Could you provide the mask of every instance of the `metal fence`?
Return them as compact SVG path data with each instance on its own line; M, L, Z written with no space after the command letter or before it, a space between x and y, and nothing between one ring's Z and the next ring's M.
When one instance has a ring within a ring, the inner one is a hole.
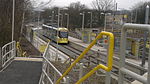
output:
M13 58L16 56L16 42L14 41L11 42L6 44L1 48L1 51L0 56L1 54L0 59L0 68L2 69L8 66Z
M81 36L76 32L70 31L69 34L69 36L82 40L82 36Z
M55 67L51 61L55 61L53 60L57 59L57 55L59 54L60 55L59 53L54 50L55 49L50 48L50 43L48 43L47 47L43 55L43 64L41 77L39 83L40 84L55 84L57 79L61 76L62 76L61 72ZM69 84L69 78L67 77L65 78L64 76L63 81L61 81L61 84Z
M124 25L122 29L120 48L121 49L120 52L120 60L119 73L119 77L118 84L124 84L124 79L126 75L128 75L136 80L137 80L144 84L150 84L150 50L149 50L148 65L148 74L147 78L144 77L131 71L127 69L126 70L125 63L125 59L126 61L125 56L126 46L127 42L126 44L127 30L130 29L144 30L147 31L149 33L148 36L148 40L150 41L150 25L135 24L128 24L128 23Z

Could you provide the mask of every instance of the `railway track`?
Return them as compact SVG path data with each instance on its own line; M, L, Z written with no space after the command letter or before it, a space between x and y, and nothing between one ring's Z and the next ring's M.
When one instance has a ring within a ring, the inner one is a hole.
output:
M69 45L57 45L57 44L52 42L51 44L50 42L51 45L59 50L67 55L72 59L76 59L82 52L82 51L73 47ZM84 57L80 62L85 64L83 65L87 67L91 66L95 66L101 63L105 65L106 65L106 62L105 61L101 59L97 59L95 56L95 52L91 53L87 53ZM119 70L116 66L113 66L112 72L113 76L112 74L113 78L117 79ZM134 80L129 77L125 77L127 78L125 80L128 82L130 82ZM104 57L107 55L101 54L100 55Z
M72 59L76 59L82 52L85 48L82 49L74 47L71 45L70 44L66 45L57 45L56 43L52 42L49 44L51 45L59 50L70 57ZM96 52L92 50L90 50L84 57L84 59L79 62L86 63L88 64L84 66L88 66L92 64L93 65L99 65L97 64L101 63L106 65L106 63L104 59L102 59L98 58L97 54L97 52ZM118 68L119 64L118 61L119 63L119 58L114 56L114 62L112 72L113 76L117 78L118 76L119 69ZM142 71L146 72L146 69L142 69L144 68L138 66L135 64L128 62L126 62L127 68L131 68L128 70L138 70L144 72ZM124 79L128 82L132 82L134 80L130 77L128 76L124 77L127 79ZM101 56L101 57L106 59L106 54L102 53L99 53L98 55ZM40 35L40 38L47 42L47 40L45 40L45 37L41 37Z

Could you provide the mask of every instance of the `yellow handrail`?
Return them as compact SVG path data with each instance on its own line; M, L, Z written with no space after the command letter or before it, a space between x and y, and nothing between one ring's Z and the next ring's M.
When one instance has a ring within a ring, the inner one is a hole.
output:
M93 74L96 73L94 72L100 69L103 69L107 71L108 69L109 68L104 65L100 64L97 66L84 76L75 83L76 84L80 84L81 83Z
M101 64L99 65L95 68L93 68L95 69L91 71L86 75L85 76L87 77L81 78L83 80L79 80L79 83L77 81L77 84L78 84L86 79L87 78L94 73L93 71L97 70L101 67L103 69L107 71L110 71L112 68L112 60L113 62L112 58L113 54L114 42L114 37L112 33L108 32L101 32L96 38L96 39L92 41L92 42L80 55L70 66L63 74L56 82L56 84L59 84L60 82L63 78L64 77L67 75L76 64L77 63L82 59L87 52L91 49L94 44L95 46L96 41L101 38L102 38L103 34L104 35L111 37L109 39L109 44L110 42L109 46L108 61L107 65L108 63L108 67L105 66Z

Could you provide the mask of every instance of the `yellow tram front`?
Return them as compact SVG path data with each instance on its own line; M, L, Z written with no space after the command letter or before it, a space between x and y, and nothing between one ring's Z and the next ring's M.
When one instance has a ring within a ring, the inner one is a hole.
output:
M59 28L57 29L58 33L58 38L57 36L58 43L68 43L69 42L68 39L68 29L66 28Z

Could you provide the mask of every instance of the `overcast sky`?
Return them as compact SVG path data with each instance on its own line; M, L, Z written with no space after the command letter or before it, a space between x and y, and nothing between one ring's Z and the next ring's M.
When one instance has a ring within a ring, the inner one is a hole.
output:
M62 6L60 7L64 6L68 6L70 3L79 1L84 4L91 8L92 8L91 3L93 0L53 0L52 5L58 6ZM122 8L126 9L130 9L133 5L141 1L150 1L150 0L116 0L116 1L118 4L118 8L121 8L122 10ZM43 1L49 1L47 0L40 0Z

